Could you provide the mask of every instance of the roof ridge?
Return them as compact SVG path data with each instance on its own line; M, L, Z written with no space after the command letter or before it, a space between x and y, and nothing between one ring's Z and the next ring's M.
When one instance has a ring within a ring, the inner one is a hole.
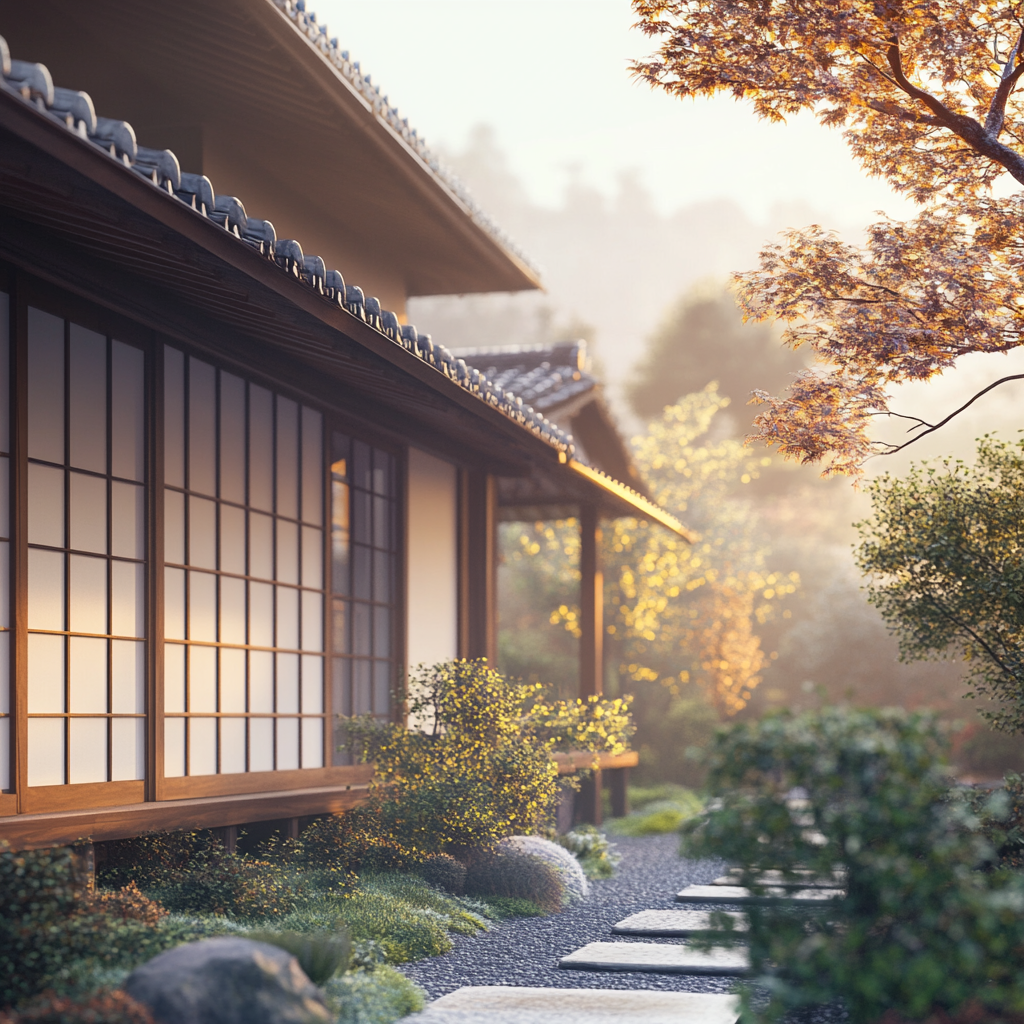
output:
M370 74L363 74L359 61L352 60L347 50L341 50L336 36L329 38L328 25L317 22L316 12L307 10L306 0L272 0L275 6L287 16L310 46L324 56L369 103L375 117L399 135L438 181L458 198L473 221L540 277L540 268L481 207L466 184L430 150L426 143L399 113L398 108L389 104L387 95L382 95L380 86L372 83Z
M91 97L85 92L55 87L47 65L11 59L6 40L0 35L0 93L16 98L67 131L83 143L99 150L128 173L135 173L172 201L181 202L246 245L330 303L344 309L417 358L438 370L464 389L554 447L562 462L575 458L573 437L512 393L501 388L484 375L412 325L401 325L395 312L383 309L377 297L367 297L359 286L346 284L341 272L327 268L321 256L305 254L297 240L278 239L272 222L248 216L239 198L216 194L208 176L182 172L174 152L141 147L129 122L97 116ZM280 5L294 0L273 0Z

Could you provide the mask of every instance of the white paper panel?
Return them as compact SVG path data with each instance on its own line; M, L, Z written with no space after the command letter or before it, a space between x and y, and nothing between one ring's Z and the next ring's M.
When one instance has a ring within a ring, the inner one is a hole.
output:
M276 473L276 513L293 519L298 518L298 470L299 464L298 407L295 402L277 395L276 450L277 454Z
M242 713L246 712L246 681L245 677L246 661L246 653L243 649L229 648L221 648L219 652L220 664L220 704L219 708L220 712Z
M280 653L276 654L276 705L275 710L279 713L290 714L299 712L299 656L295 654Z
M245 772L245 728L246 724L244 718L223 718L219 720L220 735L221 774L231 774Z
M145 643L115 640L111 642L112 682L112 702L111 711L116 714L140 714L145 712ZM167 650L173 649L182 650L179 645L168 645ZM182 704L177 710L184 709ZM165 692L167 683L165 678Z
M246 584L243 579L224 576L220 577L220 642L242 644L246 643L246 608L245 604Z
M239 377L220 371L220 498L242 504L245 500L245 384Z
M28 628L33 629L59 630L64 628L64 554L30 548L28 552Z
M144 354L141 350L114 340L111 347L112 369L112 398L111 407L112 427L111 438L112 460L112 475L140 482L144 480Z
M301 768L318 768L324 766L323 737L323 721L319 719L301 719L302 739L301 762Z
M305 522L320 526L323 519L323 479L324 473L322 449L322 417L320 413L307 407L302 407L302 518Z
M215 417L216 413L214 367L190 356L189 363L189 461L188 470L189 490L213 496L216 492L215 473Z
M264 714L274 712L274 670L273 653L264 651L250 651L249 656L249 712Z
M70 629L76 632L93 633L107 633L107 559L71 554L69 579L70 587Z
M298 527L295 523L280 518L276 522L276 538L277 542L276 557L276 581L297 584L299 580L298 571L299 558L298 543Z
M179 350L164 347L164 462L165 484L183 488L185 483L184 450L184 356Z
M249 575L262 579L273 580L273 520L268 516L257 513L249 513Z
M249 397L249 502L251 506L269 512L273 511L273 408L271 392L250 383Z
M192 496L188 500L189 516L189 564L196 567L211 569L216 569L216 504L212 501Z
M164 604L165 628L165 637L172 639L185 639L185 571L180 569L165 568L165 599Z
M165 562L180 564L185 564L185 496L180 492L167 489L164 493L164 501Z
M69 380L70 402L70 465L104 474L107 470L107 379L106 340L103 336L72 323L70 327L70 367Z
M145 777L145 719L123 718L114 718L112 722L111 780L116 781L140 780Z
M304 526L302 530L302 584L307 587L319 589L323 588L323 562L324 558L323 543L323 534L320 529Z
M28 783L29 787L40 786L61 785L65 784L64 771L64 719L37 719L29 718L28 723Z
M72 472L70 476L70 548L77 550L105 554L107 550L107 482L105 478Z
M64 320L29 306L28 314L28 457L62 464L64 460Z
M112 613L111 634L132 637L143 637L145 633L145 617L144 566L140 563L113 560L111 564L112 584Z
M185 775L185 718L165 718L165 777L181 777Z
M308 651L320 651L324 650L323 639L323 597L319 592L303 591L301 596L302 620L301 649Z
M64 470L30 463L28 467L28 543L59 547L64 547L65 483Z
M62 636L29 633L28 638L28 713L61 713L65 711L64 674L64 640Z
M185 711L185 694L186 690L185 667L186 647L181 644L169 644L164 646L164 693L165 711L169 713Z
M199 646L189 646L189 702L188 709L190 713L203 712L208 713L217 711L217 688L216 673L217 649L213 647Z
M274 720L269 718L259 719L255 718L249 720L250 744L250 757L249 770L255 772L274 770Z
M191 718L189 722L189 776L199 776L216 774L217 742L217 720L213 718Z
M246 549L246 514L244 510L227 504L220 504L220 567L222 571L246 575L245 553Z
M70 751L69 780L70 784L107 782L107 720L103 718L72 718L70 722Z
M293 770L299 768L299 720L295 718L279 718L275 720L276 726L276 770Z
M115 481L112 484L112 520L111 524L112 544L112 554L123 557L141 559L145 557L144 487ZM173 562L178 559L166 559ZM178 538L180 544L180 532Z
M297 649L299 645L299 591L290 587L276 587L276 646L291 649Z
M189 573L189 640L215 641L217 624L216 578L213 574L193 571Z
M254 646L265 647L271 647L274 643L273 620L273 588L271 584L249 582L249 643Z
M70 667L70 712L80 714L96 713L103 714L108 711L107 684L107 640L87 637L71 637L69 653Z
M301 690L302 702L301 709L304 714L315 714L322 713L324 701L323 694L323 659L317 656L303 655L301 659L301 667L302 675Z

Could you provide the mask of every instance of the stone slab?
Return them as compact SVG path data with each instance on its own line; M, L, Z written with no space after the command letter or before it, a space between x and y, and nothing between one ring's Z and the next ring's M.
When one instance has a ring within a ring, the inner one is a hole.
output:
M687 937L719 931L711 926L711 911L669 910L649 910L634 914L615 924L612 929L612 933L623 934L644 935L655 937ZM735 930L742 932L748 929L745 914L730 913L726 915L733 920Z
M559 968L590 970L629 971L707 975L736 975L746 973L749 968L749 957L746 949L730 948L715 949L708 952L699 951L682 944L627 942L593 942L559 960Z
M738 886L714 885L691 885L679 892L675 898L676 902L728 906L744 906L789 903L795 905L827 905L831 900L842 897L845 893L840 889L815 889L789 890L778 887L769 888L762 894L755 895L750 889Z
M422 1012L403 1019L403 1024L549 1024L553 1021L563 1024L736 1024L739 1005L737 996L717 994L593 989L567 989L523 987L481 986L461 988L430 1003Z
M791 873L793 877L787 879L779 869L767 869L755 876L758 883L787 889L834 888L842 888L846 883L845 873L835 872L828 876L818 876L809 870L799 869ZM741 876L741 869L733 868L725 875L715 879L711 884L721 886L736 886Z

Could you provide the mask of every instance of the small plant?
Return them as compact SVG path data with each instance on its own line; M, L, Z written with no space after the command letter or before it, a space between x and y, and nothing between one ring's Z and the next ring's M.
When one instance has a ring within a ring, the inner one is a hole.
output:
M581 864L565 847L542 836L513 836L502 841L496 848L498 853L520 854L535 858L555 869L561 880L564 890L564 901L568 903L583 899L588 895L589 885Z
M515 897L487 896L478 897L486 905L488 916L496 920L524 917L535 917L546 916L545 911L532 900Z
M244 919L279 917L294 909L299 894L288 884L283 871L270 863L247 857L215 851L208 857L198 860L189 871L181 873L176 880L158 890L161 900L168 908L181 912L203 912Z
M120 889L113 891L98 891L87 896L81 901L84 910L102 915L109 919L123 922L134 921L149 925L157 925L169 912L160 903L145 896L138 888L137 883L133 881Z
M104 990L78 1001L47 991L25 1004L18 1011L8 1014L0 1013L0 1024L153 1024L153 1019L147 1007L118 990Z
M483 851L473 858L467 868L466 889L468 894L487 898L495 896L528 900L540 907L546 914L561 911L565 898L564 882L556 868L532 856L520 853Z
M553 836L553 840L570 852L579 862L588 879L611 878L621 857L613 851L613 845L609 843L605 835L592 825L580 825L564 835Z
M423 862L415 867L415 873L430 884L454 895L461 895L465 893L466 871L466 866L447 854L439 854L425 858Z
M359 969L335 977L327 983L325 990L328 1005L333 1011L337 1024L390 1024L423 1009L425 1002L425 992L392 967L382 965L369 969Z
M308 978L321 987L335 975L348 969L351 960L352 944L347 930L330 932L310 933L265 930L248 933L247 938L273 945L292 954Z

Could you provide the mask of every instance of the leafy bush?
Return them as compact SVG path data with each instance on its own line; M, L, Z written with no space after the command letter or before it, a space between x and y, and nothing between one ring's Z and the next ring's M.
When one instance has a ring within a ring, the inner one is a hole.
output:
M431 885L455 895L461 895L465 892L466 866L447 854L438 854L427 858L415 868L415 873Z
M691 791L680 786L651 787L655 791L666 791L670 794L665 798L644 802L642 808L623 818L610 820L607 828L615 834L626 836L640 836L662 834L677 831L684 822L700 814L703 809L703 801Z
M709 787L719 799L704 819L684 825L684 849L690 856L721 857L742 867L744 884L755 885L759 870L808 868L823 876L842 864L847 874L847 896L829 906L828 915L803 914L783 904L751 909L749 939L755 983L771 995L766 1007L756 1009L747 992L746 1013L772 1020L799 1006L843 999L854 1022L878 1020L884 1013L910 1019L955 1014L972 1005L1001 1014L1024 1011L1024 878L1002 870L977 870L994 864L995 852L977 833L979 822L964 799L951 793L942 765L943 740L937 725L927 717L897 710L859 711L828 709L795 717L786 713L739 725L717 737L710 759Z
M153 1024L153 1019L147 1007L131 998L124 991L99 991L82 1001L76 1001L52 992L47 992L32 1000L16 1012L9 1015L0 1013L0 1024Z
M360 870L375 872L394 870L415 863L422 858L398 837L389 833L379 808L371 805L358 807L343 813L324 817L312 822L302 833L297 861L306 866L354 872Z
M120 888L134 882L143 889L165 885L189 871L196 861L207 861L225 850L219 841L211 831L180 831L151 833L136 837L103 843L103 858L97 865L97 883L110 888Z
M65 932L66 921L76 913L79 900L85 892L85 880L78 873L72 852L69 848L55 848L19 853L12 853L7 842L0 840L0 958L0 1006L6 1006L37 993L48 978L58 971L73 950L73 941Z
M470 861L467 869L466 892L473 896L516 898L532 901L546 913L556 913L562 908L565 898L565 890L562 878L557 870L549 864L522 853L482 851Z
M1003 788L990 792L984 789L968 791L965 795L973 812L978 817L978 831L994 848L1000 867L1017 870L1024 868L1024 778L1015 773L1006 773Z
M176 879L157 890L162 902L172 910L210 913L245 919L279 917L294 909L299 895L278 866L253 858L215 851L207 857L198 859L188 871L182 871Z
M410 1014L423 1010L426 993L397 970L387 966L378 966L371 970L357 970L335 977L328 982L325 989L328 1005L333 1012L338 1024L390 1024Z
M613 846L608 841L605 835L592 825L580 825L562 835L554 835L552 839L575 856L588 879L611 878L621 857L613 851Z
M365 760L377 764L367 813L375 815L382 837L415 863L427 855L446 852L458 855L517 833L534 833L551 819L558 787L557 769L550 757L550 743L540 738L524 712L527 701L537 695L538 687L510 681L480 661L455 660L418 671L410 687L408 708L411 720L424 724L423 732L376 721L369 717L347 720L350 742Z
M535 736L553 750L562 751L577 750L620 754L629 749L629 741L636 731L630 711L632 696L610 699L590 694L587 698L570 701L537 699L528 712L528 719Z
M307 933L278 930L249 932L247 938L273 945L290 953L295 957L308 978L316 984L322 986L337 973L346 971L350 964L352 948L350 937L346 929L329 932Z

